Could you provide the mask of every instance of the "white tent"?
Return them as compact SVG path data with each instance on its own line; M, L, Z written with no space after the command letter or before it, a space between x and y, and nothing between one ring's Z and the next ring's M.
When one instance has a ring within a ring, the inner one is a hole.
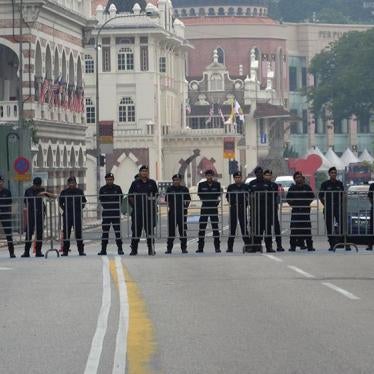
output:
M337 170L344 170L345 168L344 164L331 147L330 147L325 155L325 157L329 160L332 165L336 167Z
M372 156L371 155L366 148L365 149L361 154L359 158L359 161L366 161L371 163L374 162L374 157Z
M350 148L347 148L343 154L340 159L344 164L344 166L348 166L351 163L355 163L359 162L359 160L353 153Z
M329 168L333 166L330 161L326 158L318 147L315 147L315 149L312 148L310 149L309 150L305 156L305 158L309 156L310 155L315 154L321 157L322 161L322 164L318 171L328 171Z

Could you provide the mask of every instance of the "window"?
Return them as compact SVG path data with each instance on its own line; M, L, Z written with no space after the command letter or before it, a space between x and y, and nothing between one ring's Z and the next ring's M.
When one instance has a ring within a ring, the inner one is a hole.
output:
M110 46L103 46L102 51L102 71L105 72L110 72L111 70L111 51Z
M307 86L307 69L306 67L302 67L302 88L306 88Z
M159 72L162 73L166 73L166 57L160 57L159 62Z
M297 90L297 68L295 67L290 66L289 69L289 89L292 93L293 92Z
M302 115L302 120L303 130L303 134L308 134L308 111L304 109L303 108Z
M298 122L291 122L290 125L290 133L293 134L297 134L299 133L298 128ZM293 109L291 109L290 112L294 118L298 116L298 114L297 110Z
M135 123L136 120L135 105L131 97L123 97L120 102L119 109L119 122L122 123Z
M189 16L196 16L196 13L194 8L191 8L189 12Z
M121 48L118 53L118 70L121 71L127 71L134 70L134 57L133 50L130 48Z
M221 48L217 48L218 59L218 63L224 64L225 63L224 58L224 50Z
M94 61L91 55L85 55L85 73L88 74L94 73Z
M216 73L217 74L212 74L210 80L210 90L213 91L222 91L223 89L223 82L222 77L221 75Z
M225 14L224 8L219 8L218 11L218 15L222 16L226 15Z
M134 44L135 42L135 38L133 37L116 37L116 43L117 45L122 44Z
M228 15L231 16L235 15L235 11L233 7L230 7L228 10Z
M205 14L205 9L204 8L200 8L199 11L199 16L205 16L206 12Z
M85 99L86 107L86 120L87 124L91 124L96 123L95 112L95 107L90 97Z
M140 37L140 44L148 44L148 37Z
M148 71L149 69L149 61L148 50L148 46L140 46L140 67L141 71Z

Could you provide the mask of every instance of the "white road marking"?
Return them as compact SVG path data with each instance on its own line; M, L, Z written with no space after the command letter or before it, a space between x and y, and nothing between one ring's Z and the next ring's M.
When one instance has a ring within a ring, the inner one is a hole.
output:
M315 278L315 276L299 268L294 266L288 265L288 269L289 268L302 275L307 278Z
M120 306L119 322L116 339L116 343L114 359L113 374L125 374L126 370L127 341L129 321L129 309L128 296L124 273L122 264L120 256L116 256L115 259L118 283Z
M98 369L100 359L102 351L104 339L107 329L108 321L108 317L110 309L111 303L111 286L110 282L109 261L107 257L103 255L102 259L103 269L103 289L102 302L98 318L96 330L93 338L90 351L86 365L85 369L84 374L96 374Z
M283 260L273 255L267 254L266 253L262 254L262 255L268 258L277 262L283 262Z
M12 270L12 268L2 267L0 267L0 271L5 271Z
M322 282L323 285L327 287L340 293L346 297L352 300L359 300L360 298L351 293L350 292L343 289L331 283L327 282Z

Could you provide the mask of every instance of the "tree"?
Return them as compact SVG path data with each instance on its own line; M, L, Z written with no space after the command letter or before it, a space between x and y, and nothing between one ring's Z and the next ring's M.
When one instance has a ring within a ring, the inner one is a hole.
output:
M355 115L362 121L367 121L374 108L374 71L373 67L374 55L374 28L364 32L350 32L345 34L337 41L332 43L324 50L312 59L310 67L310 72L315 76L315 87L311 88L308 93L308 98L312 105L313 109L316 114L328 112L332 113L335 119L340 120Z

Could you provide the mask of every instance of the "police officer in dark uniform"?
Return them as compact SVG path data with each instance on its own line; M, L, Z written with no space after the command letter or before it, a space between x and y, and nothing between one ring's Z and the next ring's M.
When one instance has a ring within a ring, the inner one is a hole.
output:
M220 254L220 236L218 224L219 220L218 215L218 206L220 202L221 186L219 182L213 180L214 173L212 169L205 171L206 181L199 183L198 188L198 196L202 202L201 211L199 222L198 248L196 253L203 253L205 241L205 235L208 219L209 217L212 226L214 242L215 252Z
M79 256L85 256L84 247L82 236L82 211L83 210L87 201L83 191L77 187L76 177L72 176L68 178L68 187L62 191L59 197L59 205L63 212L63 251L62 256L68 256L70 245L71 230L74 228Z
M130 256L137 255L138 251L138 246L143 229L146 234L148 251L148 255L155 255L154 244L154 231L157 221L157 202L158 188L156 182L152 179L149 178L149 170L148 166L142 166L139 170L139 177L132 184L128 193L128 200L133 210L133 231Z
M45 255L40 251L42 250L43 232L45 208L43 201L43 197L52 197L53 195L45 191L45 190L42 186L42 179L36 176L33 180L33 185L24 192L24 203L27 210L26 235L24 252L20 257L30 257L30 250L32 242L32 236L36 230L36 257L42 257Z
M334 250L335 245L344 241L343 236L343 210L344 188L343 183L337 179L337 170L335 167L331 167L328 172L330 179L322 183L320 189L319 198L324 207L324 213L328 238L330 246L329 251ZM335 226L336 222L338 233L336 233ZM351 248L347 247L348 251Z
M280 224L279 219L279 198L280 200L279 193L279 188L278 184L272 181L272 170L265 170L263 175L265 181L269 183L272 193L269 194L270 209L272 212L272 221L274 229L275 238L278 252L282 252L285 250L282 246L282 241Z
M238 171L233 174L234 181L235 183L229 185L227 189L226 198L229 204L230 208L230 235L228 239L227 250L225 251L229 253L233 252L234 239L235 239L237 223L239 222L243 240L246 247L249 246L250 242L248 228L247 210L248 206L248 188L242 181L242 175L240 171Z
M6 237L10 258L15 258L13 241L12 236L12 224L11 215L12 197L11 193L8 189L4 187L4 178L0 175L0 222Z
M370 202L371 205L370 210L370 220L368 232L369 236L368 241L368 246L366 249L366 250L371 251L373 250L373 237L374 229L373 231L374 219L374 193L374 183L371 183L369 189L368 194L368 198Z
M105 175L106 184L100 188L99 195L99 200L102 206L102 248L98 255L107 255L107 249L109 233L112 224L115 234L117 247L119 256L124 254L122 246L120 219L121 203L122 205L123 194L120 186L114 184L114 176L111 172Z
M292 209L291 214L291 220L290 227L291 231L290 238L290 247L289 251L294 252L301 239L306 241L308 251L314 251L311 230L310 209L311 211L310 205L314 199L314 194L310 186L304 182L303 176L301 172L295 172L294 175L295 184L290 187L287 194L286 199Z
M248 186L250 197L250 222L251 232L253 239L251 245L252 248L247 252L261 252L261 244L263 235L265 234L265 243L266 251L271 253L275 252L272 248L272 239L271 234L272 218L273 214L272 209L272 205L268 198L272 192L271 184L264 180L263 175L263 169L259 166L254 169L254 174L256 175L256 179L250 182Z
M191 200L189 190L186 186L182 186L181 182L183 178L181 174L177 174L172 177L173 185L169 186L166 191L165 199L168 205L168 232L167 249L165 254L171 254L175 237L176 225L178 228L181 244L181 249L182 253L188 253L187 248L187 218L188 210Z

